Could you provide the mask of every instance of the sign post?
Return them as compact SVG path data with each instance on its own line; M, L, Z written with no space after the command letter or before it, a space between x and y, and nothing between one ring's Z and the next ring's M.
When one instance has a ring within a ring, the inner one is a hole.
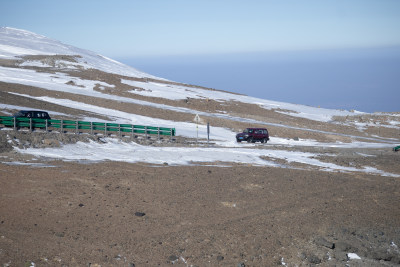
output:
M207 124L207 142L209 146L209 141L210 129L210 125L208 121Z
M198 124L200 120L200 118L198 114L197 113L194 119L196 122L196 143L198 143Z

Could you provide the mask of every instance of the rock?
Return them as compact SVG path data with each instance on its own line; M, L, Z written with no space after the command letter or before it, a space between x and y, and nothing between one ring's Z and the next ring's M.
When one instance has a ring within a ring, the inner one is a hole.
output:
M217 255L217 261L221 261L224 260L224 257L219 255L218 257Z
M334 244L335 249L339 250L337 251L342 251L346 252L350 251L351 247L352 246L347 243L343 242L338 242Z
M142 217L146 215L145 213L141 212L135 212L135 216Z
M135 264L133 263L129 263L129 267L135 267Z
M85 205L81 203L77 206L82 207Z
M307 259L309 262L313 264L317 264L321 263L321 259L319 259L315 254L312 254L308 255Z
M315 243L316 245L326 247L330 249L334 249L335 248L335 244L326 240L326 239L322 237L319 237L315 239Z
M245 267L245 264L243 263L239 263L238 262L237 267Z
M347 253L342 251L336 251L334 255L334 258L339 261L346 261L348 260L347 256Z
M379 261L382 260L387 261L391 261L393 257L394 256L390 254L384 249L379 249L381 250L376 250L371 253L372 258Z
M43 145L46 147L60 147L60 142L58 140L52 139L44 139L43 141Z
M168 260L171 262L173 262L179 259L176 255L172 255L168 257Z
M310 254L303 252L302 252L300 256L300 257L302 260L306 260L310 263L314 264L318 264L321 263L321 259L320 259L314 254L310 253Z

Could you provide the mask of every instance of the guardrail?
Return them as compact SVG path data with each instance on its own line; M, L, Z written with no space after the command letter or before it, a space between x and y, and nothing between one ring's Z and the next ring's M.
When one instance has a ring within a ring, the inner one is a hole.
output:
M75 133L79 133L79 130L86 130L92 134L100 132L106 136L112 133L118 133L120 137L124 134L129 134L130 132L132 139L135 133L143 134L148 135L158 135L158 139L161 135L168 136L175 136L175 128L158 127L150 126L111 123L93 122L81 121L48 119L32 118L7 116L0 116L0 124L2 124L6 127L11 127L17 130L24 127L29 128L31 132L36 128L41 128L47 131L51 128L60 129L61 132L75 130Z

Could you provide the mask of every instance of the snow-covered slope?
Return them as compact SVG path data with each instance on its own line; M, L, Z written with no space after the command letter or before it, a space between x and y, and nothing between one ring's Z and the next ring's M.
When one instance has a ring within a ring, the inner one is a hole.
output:
M102 160L117 160L121 161L178 164L191 164L197 162L229 162L280 167L272 161L276 159L308 165L314 168L330 171L364 172L398 177L398 174L387 173L368 167L357 168L340 166L318 160L315 153L289 152L284 149L297 147L300 151L302 147L359 148L391 147L397 139L393 137L400 124L400 118L397 114L387 115L382 114L376 115L384 125L386 133L383 137L383 131L372 129L368 134L364 129L378 127L382 124L368 121L372 115L354 111L333 110L268 100L190 85L173 82L150 75L90 51L74 47L31 32L10 28L0 28L0 113L6 116L19 109L47 109L53 117L81 119L91 121L111 121L144 125L175 127L178 137L200 139L199 143L205 145L207 136L207 125L203 122L210 122L211 128L210 138L215 148L190 148L191 141L187 142L187 148L165 147L167 148L140 146L134 143L122 144L115 140L108 140L106 145L94 143L86 144L78 144L57 148L17 150L22 153L69 159ZM236 144L235 131L255 125L268 127L272 136L267 146L272 145L275 149L267 149L251 143ZM202 120L199 125L193 121L195 115L200 116ZM107 153L97 153L106 147ZM334 116L339 116L344 121L336 120ZM159 158L153 157L156 150Z
M51 39L41 35L24 30L7 27L0 27L0 58L13 59L26 55L65 55L78 56L76 59L79 65L87 69L92 68L111 73L128 76L141 78L143 77L152 78L156 78L156 77L140 71L116 61L106 57L87 50L81 49L70 45L64 44L56 40ZM66 64L71 64L71 62L63 62ZM29 65L29 63L25 63L25 65Z
M39 55L67 55L73 58L66 59L61 57L51 59L52 65L44 59L27 57L20 63L20 67L34 67L67 69L71 70L97 69L109 73L122 75L135 78L151 78L160 82L136 81L121 79L122 84L136 88L141 88L141 90L131 90L132 94L173 100L177 100L190 98L206 100L210 99L224 102L235 101L258 106L268 110L275 110L280 113L312 120L326 122L331 120L333 116L349 116L362 113L320 108L262 99L215 90L208 90L203 88L189 87L182 85L163 83L167 80L144 73L123 64L90 51L78 48L25 30L3 27L0 31L0 59L20 59L24 56ZM11 83L16 83L48 89L86 95L93 95L91 92L97 83L104 86L104 82L83 80L75 77L70 77L69 73L55 75L51 72L37 73L33 70L9 68L0 68L0 81ZM64 84L70 80L78 86ZM103 94L103 98L109 98L109 95ZM107 85L111 88L116 86L112 84ZM96 92L96 96L102 94ZM84 89L79 85L84 85Z

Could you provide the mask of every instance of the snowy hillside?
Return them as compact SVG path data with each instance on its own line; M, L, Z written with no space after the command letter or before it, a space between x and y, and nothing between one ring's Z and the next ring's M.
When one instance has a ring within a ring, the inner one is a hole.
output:
M74 69L80 66L86 69L92 68L111 73L141 78L146 77L151 78L155 78L154 76L141 72L133 68L116 61L90 51L71 46L28 31L6 27L0 27L0 58L7 59L14 59L28 55L72 55L78 61L74 63L68 61L60 60L56 63L60 64L64 64L70 68ZM32 66L47 67L46 63L32 60L24 63L23 66Z
M211 125L210 137L213 148L206 147L200 148L156 148L133 144L122 145L109 139L106 154L95 154L101 144L77 144L56 148L17 150L21 153L69 159L117 160L122 161L179 164L190 164L196 162L227 162L273 166L282 166L272 161L277 160L310 165L314 168L332 171L357 171L377 174L394 175L368 166L354 167L345 167L317 160L318 153L288 153L287 149L324 148L389 148L399 141L400 116L396 114L368 114L363 112L327 109L267 100L191 85L174 82L147 74L93 52L71 46L31 32L10 28L0 28L0 115L10 115L18 109L36 109L47 110L53 118L66 118L172 127L176 128L178 137L188 139L190 144L196 142L198 146L207 146L207 122ZM271 135L271 140L267 145L236 143L235 133L247 127L267 127ZM142 155L135 158L119 156L122 150L126 154ZM159 158L149 157L157 150ZM198 122L193 121L196 115L200 117ZM176 157L171 157L172 150Z

